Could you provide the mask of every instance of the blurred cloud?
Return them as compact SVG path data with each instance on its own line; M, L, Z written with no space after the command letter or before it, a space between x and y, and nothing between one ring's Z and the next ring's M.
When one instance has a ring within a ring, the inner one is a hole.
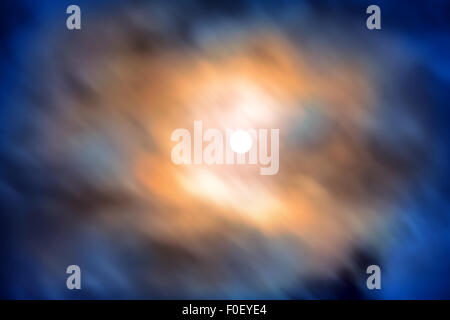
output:
M450 35L446 20L426 3L406 11L389 2L382 2L382 30L373 33L365 28L365 2L303 1L244 1L237 4L200 1L157 2L82 2L82 32L68 32L60 21L65 8L52 0L36 4L21 0L7 9L13 16L26 17L21 24L5 19L4 51L0 64L5 66L1 92L0 186L2 247L5 258L1 262L2 297L9 298L353 298L448 298L448 220L448 175L445 161L448 157L448 70L444 57L450 47L434 50ZM171 133L175 128L192 128L194 120L202 120L207 128L280 128L280 170L276 176L260 176L256 166L176 166L170 161ZM83 271L83 291L71 292L65 288L66 266L77 263ZM365 289L365 267L379 263L384 279L381 293ZM422 11L421 30L411 20Z

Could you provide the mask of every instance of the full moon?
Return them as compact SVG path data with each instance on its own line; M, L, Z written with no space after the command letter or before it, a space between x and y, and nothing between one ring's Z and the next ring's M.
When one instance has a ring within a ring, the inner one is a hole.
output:
M252 145L252 139L251 135L247 132L242 130L238 130L231 135L230 140L230 144L231 148L234 152L239 154L243 154L247 152L251 149Z

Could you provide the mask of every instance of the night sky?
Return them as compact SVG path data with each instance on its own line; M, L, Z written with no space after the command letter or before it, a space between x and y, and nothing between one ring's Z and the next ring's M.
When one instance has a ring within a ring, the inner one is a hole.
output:
M449 111L450 92L450 3L446 1L205 1L48 1L7 0L0 3L0 250L0 298L8 299L450 299ZM259 165L175 165L171 160L171 133L179 127L192 131L195 119L203 121L205 128L279 129L279 171L272 176L259 175ZM366 289L366 267L373 264L381 266L382 290ZM66 7L72 3L81 7L81 30L66 29ZM74 263L82 269L82 290L68 290L66 268ZM381 30L366 29L366 8L373 3L381 8Z

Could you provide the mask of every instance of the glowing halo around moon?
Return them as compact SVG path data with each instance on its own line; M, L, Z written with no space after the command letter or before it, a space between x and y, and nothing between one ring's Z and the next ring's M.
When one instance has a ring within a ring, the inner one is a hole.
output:
M251 135L247 132L242 130L238 130L232 134L230 138L230 146L232 150L236 153L241 154L243 154L247 152L251 149L252 145L253 144Z

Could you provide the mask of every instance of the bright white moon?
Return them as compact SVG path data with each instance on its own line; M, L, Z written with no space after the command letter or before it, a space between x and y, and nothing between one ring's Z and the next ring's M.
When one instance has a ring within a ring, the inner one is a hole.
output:
M243 154L247 152L251 149L252 145L252 139L251 135L247 132L242 130L238 130L232 134L230 138L230 146L231 148L234 152L239 154Z

